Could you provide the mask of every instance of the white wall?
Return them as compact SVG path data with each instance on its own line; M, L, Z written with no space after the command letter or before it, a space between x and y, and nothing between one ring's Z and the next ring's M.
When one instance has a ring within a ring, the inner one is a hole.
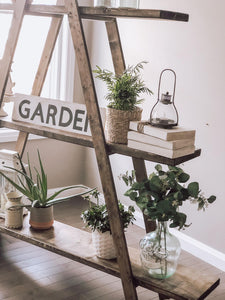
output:
M38 167L39 165L38 161L37 150L40 152L43 164L48 177L48 187L53 188L83 183L84 179L82 178L83 170L83 165L85 160L84 151L84 147L49 139L40 139L28 141L24 152L23 161L27 163L27 154L29 154L30 161L32 166ZM11 142L7 143L0 143L0 149L15 150L15 142Z
M225 177L224 173L225 161L225 126L224 122L225 104L224 96L225 92L225 30L225 2L221 0L215 2L208 0L188 0L173 0L169 1L157 0L141 0L141 8L161 9L188 13L191 17L188 23L168 21L124 19L118 20L126 63L130 65L145 60L149 61L144 70L144 78L149 87L154 91L154 97L147 97L143 106L144 110L144 118L148 118L151 109L156 99L159 74L165 68L173 68L177 75L177 86L175 100L180 118L180 124L197 129L196 143L202 150L201 157L182 164L183 168L191 174L192 180L199 181L200 186L207 196L213 194L217 195L217 201L204 212L198 212L195 206L189 204L184 207L184 212L188 213L188 223L193 223L184 233L211 247L225 253L225 243L224 232L225 222L224 213L225 209L224 198L224 187ZM104 22L93 22L92 66L98 65L113 70ZM119 174L132 169L131 159L116 155L111 158L119 198L125 200L123 194L126 188L118 179ZM88 174L86 178L86 185L99 185L99 177L96 171L96 162L92 163L94 157L93 152L89 150L85 161ZM100 105L107 106L104 97L106 90L104 84L100 81L96 81ZM149 173L154 163L146 163Z

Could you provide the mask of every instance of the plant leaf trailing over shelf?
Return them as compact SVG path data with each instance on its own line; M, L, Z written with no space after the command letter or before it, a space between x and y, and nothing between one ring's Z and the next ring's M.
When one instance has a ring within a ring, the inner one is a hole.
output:
M147 179L140 182L135 182L135 175L134 170L131 175L127 173L120 176L124 181L126 185L131 187L124 193L127 196L137 204L146 216L147 215L151 220L166 221L171 221L170 225L171 229L177 227L181 229L190 225L186 225L187 215L179 211L180 208L186 200L190 200L193 203L198 203L198 210L205 209L216 200L216 196L212 195L207 199L200 190L198 182L190 182L187 186L183 185L188 182L190 178L189 174L185 173L181 168L177 167L168 166L168 170L164 171L161 165L155 165L155 172L151 173Z
M142 93L152 94L152 91L146 87L144 82L140 76L140 72L143 68L143 65L147 63L146 61L143 61L134 66L129 66L121 75L117 75L110 71L105 69L102 69L98 66L96 66L97 69L93 71L96 75L96 78L103 80L106 84L109 91L105 98L109 101L108 107L113 108L119 110L123 110L127 111L134 110L135 106L143 102L144 99L138 99L139 95Z

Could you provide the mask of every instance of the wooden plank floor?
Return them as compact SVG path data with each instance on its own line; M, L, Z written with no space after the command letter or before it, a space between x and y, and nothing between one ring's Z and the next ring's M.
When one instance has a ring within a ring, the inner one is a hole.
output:
M63 257L27 243L2 234L0 241L0 299L15 300L43 300L60 299L83 300L87 299L112 300L124 299L122 287L120 279ZM81 198L55 206L55 217L58 221L73 225L79 228L83 228L83 223L80 217L81 211L85 209L87 204ZM196 259L186 252L182 251L181 258L183 264L188 265L194 265L198 261L198 269L207 272L218 275L221 279L221 283L217 289L206 299L225 300L225 275L219 270ZM144 234L144 230L136 226L130 226L127 233L128 244L133 247L138 247L138 241ZM157 294L143 288L137 287L139 300L147 300L158 299Z

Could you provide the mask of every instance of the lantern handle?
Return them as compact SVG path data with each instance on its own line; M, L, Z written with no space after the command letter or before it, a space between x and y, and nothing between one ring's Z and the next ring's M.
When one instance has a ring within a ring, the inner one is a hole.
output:
M165 71L169 71L173 73L174 75L174 86L173 95L172 102L174 103L175 92L176 84L176 75L175 71L174 71L171 69L165 69L161 72L160 76L158 88L158 102L160 98L160 94L161 82L162 76Z

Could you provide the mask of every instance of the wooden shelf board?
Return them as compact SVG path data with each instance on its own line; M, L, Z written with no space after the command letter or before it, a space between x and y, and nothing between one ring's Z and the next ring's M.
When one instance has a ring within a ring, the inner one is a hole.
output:
M63 256L95 268L115 276L120 277L119 269L116 260L106 260L97 258L91 243L91 234L68 225L54 221L54 227L49 230L41 231L32 230L29 225L28 221L28 216L24 216L24 225L21 230L15 229L9 229L4 226L4 220L0 218L0 232L10 235L16 238L30 243ZM203 295L206 296L219 284L219 279L214 276L205 275L194 269L179 265L176 273L171 278L164 280L151 279L142 269L139 257L139 252L137 249L129 248L129 251L134 277L136 284L154 291L158 293L162 293L175 299L204 299Z
M197 157L201 155L201 149L197 149L193 154L183 156L175 159L171 159L166 157L151 153L144 151L139 150L128 147L126 145L118 144L114 144L108 143L108 150L110 154L119 154L136 158L140 158L145 160L154 162L174 166L179 164L190 160Z
M68 132L62 130L54 129L48 127L16 121L12 121L10 116L0 118L0 127L5 127L11 129L19 130L20 131L37 135L66 142L72 143L87 147L93 148L92 137ZM139 158L150 161L174 166L179 164L190 160L201 155L201 149L196 149L195 153L174 159L167 158L162 156L147 152L133 149L121 144L117 144L107 143L107 150L109 154L119 154L136 158Z
M104 20L108 18L131 18L154 19L169 20L178 21L182 21L187 22L189 17L188 14L170 11L151 9L141 9L119 8L92 7L84 6L79 6L80 13L82 18L89 19L95 19ZM60 16L68 13L65 7L60 5L37 5L33 4L31 5L27 5L25 9L25 14L37 15L41 16L54 17ZM9 11L14 9L16 5L12 4L2 3L0 6L0 11Z
M82 18L91 19L96 19L104 17L112 18L133 18L150 19L169 20L178 21L182 21L187 22L189 18L188 14L187 14L176 12L162 10L142 9L120 8L115 8L93 7L80 7L79 9Z
M5 127L9 129L12 129L20 131L37 135L45 137L62 141L76 144L88 147L92 147L93 149L92 137L84 135L69 132L57 129L53 129L48 127L25 123L26 122L13 121L10 116L6 116L8 117L4 117L0 118L0 127Z

